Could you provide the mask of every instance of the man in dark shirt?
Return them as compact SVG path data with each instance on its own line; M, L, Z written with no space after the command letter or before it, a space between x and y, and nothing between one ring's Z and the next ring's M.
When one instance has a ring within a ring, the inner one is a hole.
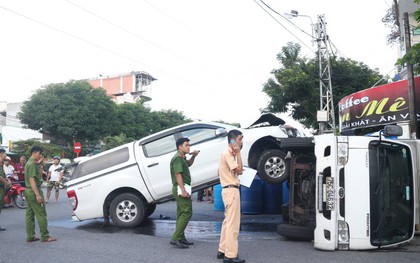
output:
M173 157L170 164L170 168L173 187L172 192L177 204L177 209L176 228L170 243L178 248L188 248L189 245L193 245L193 243L188 241L185 237L184 231L192 215L192 204L191 193L186 190L190 189L191 179L190 172L188 167L192 165L199 151L194 151L191 158L187 161L186 156L190 151L189 138L181 138L176 141L177 152Z
M26 164L25 169L25 182L26 186L25 195L27 203L26 214L26 238L27 242L32 242L40 240L40 238L35 237L35 216L38 222L39 228L41 234L41 242L49 242L56 241L56 238L52 237L49 235L46 210L44 196L41 188L42 180L41 174L39 166L40 159L42 159L42 155L43 149L38 146L33 146L31 150L31 156Z

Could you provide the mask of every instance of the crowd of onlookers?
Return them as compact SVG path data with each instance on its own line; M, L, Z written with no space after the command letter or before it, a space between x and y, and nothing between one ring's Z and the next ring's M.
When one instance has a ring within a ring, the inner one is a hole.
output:
M3 163L0 163L3 167L4 172L7 178L12 181L18 181L24 184L24 173L26 162L26 157L22 155L19 159L19 162L14 162L16 161L8 156L6 156L3 161Z

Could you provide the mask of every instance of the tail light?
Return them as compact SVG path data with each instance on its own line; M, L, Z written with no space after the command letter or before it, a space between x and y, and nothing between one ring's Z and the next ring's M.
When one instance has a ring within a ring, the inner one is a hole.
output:
M73 211L75 211L76 210L78 205L78 201L77 196L74 190L71 190L67 192L67 195L69 199L71 206L72 204Z

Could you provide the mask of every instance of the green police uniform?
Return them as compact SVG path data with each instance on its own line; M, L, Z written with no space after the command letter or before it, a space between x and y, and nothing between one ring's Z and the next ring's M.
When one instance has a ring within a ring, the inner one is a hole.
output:
M188 162L182 152L178 151L173 157L170 163L170 167L173 187L172 192L177 204L177 209L176 228L174 234L173 232L172 240L186 240L184 233L186 227L192 215L192 200L190 197L186 198L179 196L177 192L177 188L178 184L176 178L176 174L182 173L182 177L184 184L190 185L191 179L190 172L188 166Z
M27 204L26 213L26 228L27 240L30 241L34 239L35 235L35 217L37 219L41 235L41 240L46 240L50 237L49 232L47 228L47 215L45 207L45 202L43 193L41 189L42 180L39 165L35 164L33 158L30 158L26 164L25 169L25 180L26 188L25 195ZM39 193L42 197L44 201L40 204L37 202L35 192L34 192L30 183L29 178L34 178Z
M3 205L5 193L5 186L3 182L0 182L0 214L3 206ZM2 166L0 166L0 176L4 179L6 179L6 177Z

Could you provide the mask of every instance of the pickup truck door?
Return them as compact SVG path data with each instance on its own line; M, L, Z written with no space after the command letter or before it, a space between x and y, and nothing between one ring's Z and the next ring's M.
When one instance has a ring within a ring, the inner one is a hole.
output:
M197 150L201 151L190 168L191 176L191 185L194 187L210 182L215 182L218 178L218 164L221 152L227 147L226 131L220 127L206 125L208 126L199 126L187 127L174 133L159 137L155 140L144 143L137 143L135 151L137 160L139 164L139 168L148 187L155 200L166 197L172 194L172 184L170 172L170 162L176 151L176 139L180 137L186 137L190 139L191 151ZM187 155L187 159L191 158L191 155Z
M147 186L153 197L156 200L172 195L172 183L170 171L170 162L176 151L176 142L175 135L171 134L146 144L141 144L137 143L135 146L136 157L138 161L139 168L142 174Z

